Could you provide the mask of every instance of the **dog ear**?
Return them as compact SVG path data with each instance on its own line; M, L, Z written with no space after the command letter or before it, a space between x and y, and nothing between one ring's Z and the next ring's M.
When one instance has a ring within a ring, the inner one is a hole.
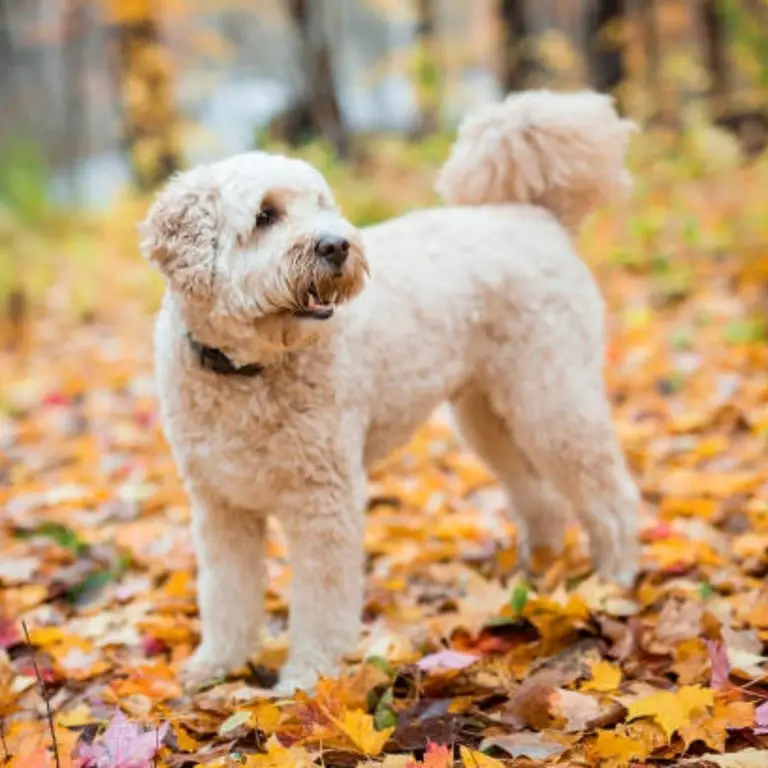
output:
M201 301L210 299L215 258L219 245L220 231L219 194L215 188L191 184L187 174L182 174L171 181L158 196L145 219L139 226L142 253L166 278L170 287L190 299Z

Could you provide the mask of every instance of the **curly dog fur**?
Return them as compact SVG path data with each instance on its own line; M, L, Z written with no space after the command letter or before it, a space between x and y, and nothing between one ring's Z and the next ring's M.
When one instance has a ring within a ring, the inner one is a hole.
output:
M186 667L187 679L194 682L242 666L254 649L263 617L265 527L268 516L279 518L288 538L293 576L290 603L290 656L281 678L283 688L312 687L318 674L332 673L343 654L356 644L362 605L366 467L404 442L443 400L451 404L464 437L505 486L520 526L522 554L542 543L556 548L571 514L586 528L596 569L607 578L629 584L635 575L638 495L615 437L603 381L603 303L593 277L574 251L572 237L586 213L631 185L623 160L632 124L617 116L608 98L589 92L563 94L535 91L512 96L469 117L436 183L447 207L416 212L360 231L343 218L321 173L299 160L254 151L180 174L161 192L142 226L142 251L164 276L168 286L156 327L156 363L163 424L192 503L194 541L198 558L202 643ZM225 376L202 366L188 337L224 352L234 365L262 364L259 377ZM332 261L317 243L331 242Z

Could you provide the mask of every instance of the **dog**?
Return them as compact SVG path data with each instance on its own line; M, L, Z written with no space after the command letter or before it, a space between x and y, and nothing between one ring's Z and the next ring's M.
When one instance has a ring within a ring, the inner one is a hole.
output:
M312 688L319 676L333 674L344 654L356 646L363 599L366 468L405 442L442 401L449 403L463 436L507 491L518 522L522 563L533 546L557 547L572 516L585 527L595 568L603 577L628 586L636 575L639 496L616 438L603 379L603 300L589 269L576 255L573 239L583 218L595 207L626 192L632 184L624 160L633 124L617 115L609 98L589 91L565 94L532 90L480 109L466 119L435 186L446 204L359 230L343 217L322 174L301 160L255 151L181 173L160 192L141 227L143 252L168 285L156 325L156 371L162 423L191 502L203 639L182 673L190 685L242 668L254 649L264 615L266 522L271 515L280 521L287 537L292 573L290 600L290 654L279 681L282 691Z

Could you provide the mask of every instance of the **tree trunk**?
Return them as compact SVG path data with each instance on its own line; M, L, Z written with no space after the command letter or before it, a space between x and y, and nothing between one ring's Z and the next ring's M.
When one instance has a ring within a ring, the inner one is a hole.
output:
M416 63L414 76L420 113L420 123L417 133L422 136L435 132L439 124L439 93L440 89L436 34L437 20L437 0L417 0L417 11L418 17L416 51Z
M600 91L612 92L625 81L624 51L623 37L626 20L626 9L625 0L597 0L596 8L591 20L589 37L591 49L590 59L595 87Z
M710 107L714 117L719 117L725 114L728 108L730 89L730 77L727 52L727 42L724 22L720 14L718 6L718 0L700 0L701 25L704 35L706 66L709 78L709 85Z
M83 79L85 73L87 51L85 38L88 28L88 17L85 0L68 0L65 6L64 23L65 36L62 46L63 50L61 76L65 102L64 106L65 150L72 165L86 153L88 142L87 105L84 100ZM71 190L74 201L78 201L80 190L74 174L71 179Z
M347 156L349 148L349 134L343 119L333 74L331 48L324 29L322 0L288 0L287 4L291 19L299 39L304 92L303 100L296 110L301 114L293 117L289 125L298 127L288 129L293 135L287 138L295 143L302 138L296 135L302 126L315 135L320 135L331 144L340 156Z
M655 0L644 0L641 4L641 15L642 35L646 56L646 89L650 95L651 105L651 112L648 117L651 123L667 123L670 118L667 108L668 97L661 76L661 52L656 4Z
M536 71L536 64L529 51L529 33L525 11L525 0L500 0L498 11L503 31L502 38L502 61L501 82L505 92L509 92L523 90L530 85L531 78Z
M183 166L179 140L179 118L175 105L170 64L160 38L156 15L156 6L149 0L140 0L142 13L132 13L130 17L121 17L119 0L113 0L113 12L118 50L119 74L123 112L123 135L124 145L130 159L135 182L140 190L152 190Z

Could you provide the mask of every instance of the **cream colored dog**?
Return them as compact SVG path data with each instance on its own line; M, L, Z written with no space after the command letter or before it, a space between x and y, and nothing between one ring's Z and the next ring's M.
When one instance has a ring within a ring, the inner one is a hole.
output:
M594 280L575 252L571 236L589 210L630 186L623 159L632 124L617 117L608 98L592 93L528 92L483 109L466 121L436 186L450 207L418 211L361 232L344 219L322 174L299 160L254 151L181 174L160 194L142 227L144 253L166 278L168 288L156 326L156 358L163 423L192 502L203 641L185 669L193 683L242 666L251 653L263 619L265 527L268 516L278 517L288 537L293 577L290 604L290 657L281 679L283 690L312 686L318 675L332 673L343 654L355 646L362 608L367 467L404 442L443 400L450 403L465 438L505 486L519 521L522 557L534 545L558 546L571 509L588 533L594 565L603 576L627 584L635 577L638 496L615 438L603 381L603 304Z

